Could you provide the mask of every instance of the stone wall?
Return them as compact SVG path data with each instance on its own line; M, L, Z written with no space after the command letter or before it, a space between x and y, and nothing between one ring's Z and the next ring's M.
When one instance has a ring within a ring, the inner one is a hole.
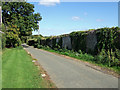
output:
M86 53L87 51L87 53L96 54L98 53L98 49L101 50L101 46L100 48L101 43L100 45L97 43L102 41L99 40L104 40L104 37L99 38L99 35L103 34L103 32L99 31L102 29L99 30L99 29L90 31L82 32L78 32L76 33L75 31L75 33L63 35L52 38L51 38L48 40L41 40L41 44L43 45L47 45L51 47L52 48L65 48L71 50L77 51L81 50ZM113 41L117 42L116 43L116 48L119 49L120 49L120 31L116 32L118 33L117 39ZM105 32L105 33L109 33L110 32ZM98 48L97 45L99 45L99 46Z
M66 37L62 37L62 48L72 49L71 40L70 36L64 36Z
M94 51L95 47L97 43L97 39L95 31L94 30L89 32L88 33L86 40L86 51L87 53L90 49L90 51Z

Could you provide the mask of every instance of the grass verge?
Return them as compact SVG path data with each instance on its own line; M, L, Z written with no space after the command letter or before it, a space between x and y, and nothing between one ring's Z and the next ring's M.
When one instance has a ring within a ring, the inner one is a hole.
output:
M27 53L24 49L20 48L10 48L12 49L7 49L3 50L2 61L2 88L50 88L54 86L49 82L43 78L42 79L41 74L38 68L39 67L36 67L32 61L32 60L31 56L27 54Z

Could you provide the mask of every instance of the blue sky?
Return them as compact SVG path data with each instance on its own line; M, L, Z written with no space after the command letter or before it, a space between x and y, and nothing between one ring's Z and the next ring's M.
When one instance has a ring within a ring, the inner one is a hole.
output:
M91 29L106 27L109 27L118 26L118 3L116 2L66 2L50 3L34 2L30 2L28 3L34 4L35 8L34 7L35 13L40 13L42 17L42 19L39 24L40 26L39 32L44 36L56 35L67 34L74 31L79 31ZM33 32L33 34L38 34L38 32Z

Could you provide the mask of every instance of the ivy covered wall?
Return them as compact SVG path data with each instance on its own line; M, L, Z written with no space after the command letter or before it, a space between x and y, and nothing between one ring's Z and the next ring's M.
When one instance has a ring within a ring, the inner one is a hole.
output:
M77 51L81 50L83 52L92 54L96 54L100 53L102 49L108 50L112 49L114 51L116 49L120 49L120 28L116 27L111 27L113 28L104 28L94 29L86 31L81 31L73 32L69 34L63 35L52 37L45 39L40 40L40 45L47 46L48 46L54 49L55 48L63 48L72 50Z

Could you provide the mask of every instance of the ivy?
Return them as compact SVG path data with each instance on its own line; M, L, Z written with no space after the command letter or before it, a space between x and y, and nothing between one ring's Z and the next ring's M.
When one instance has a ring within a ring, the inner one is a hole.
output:
M96 48L98 52L99 53L102 49L109 50L113 49L114 50L119 47L115 45L118 45L119 42L116 42L117 37L118 39L118 33L117 35L119 28L117 27L113 27L111 28L104 28L98 29L96 30L97 40L97 48Z
M85 31L86 32L82 31L78 31L80 32L74 32L70 33L70 38L71 36L73 50L77 51L81 50L85 52L86 50L86 36L89 34Z

